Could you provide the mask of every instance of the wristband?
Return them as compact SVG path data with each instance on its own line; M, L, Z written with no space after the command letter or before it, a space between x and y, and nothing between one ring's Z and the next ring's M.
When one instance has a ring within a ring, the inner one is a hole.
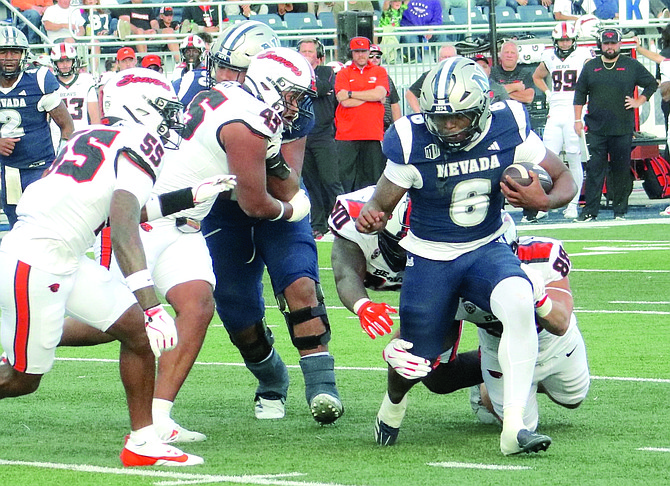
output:
M151 274L148 269L144 269L134 273L130 275L125 278L127 287L129 288L131 292L154 285Z
M278 201L280 204L280 211L279 215L274 218L270 219L270 221L277 221L283 218L285 211L285 205L282 201Z
M366 298L362 298L360 299L354 303L353 308L354 312L357 314L362 306L370 302L370 299Z
M147 217L147 221L152 221L163 217L159 196L153 193L147 202L146 201L145 208Z
M544 299L539 302L535 310L536 313L539 317L544 318L551 312L553 305L551 298L547 294Z

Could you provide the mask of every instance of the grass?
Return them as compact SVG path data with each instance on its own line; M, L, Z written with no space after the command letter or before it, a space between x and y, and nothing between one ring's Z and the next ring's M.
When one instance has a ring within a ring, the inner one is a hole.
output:
M470 409L465 389L448 396L433 395L419 385L410 392L408 412L396 447L380 448L373 443L372 424L386 385L381 351L388 339L370 340L361 330L357 319L343 309L335 293L329 259L330 243L318 243L322 276L333 332L331 350L336 359L338 383L345 407L345 415L335 425L322 427L311 419L305 401L297 353L290 344L282 317L275 308L268 309L268 322L274 328L278 350L290 367L291 387L284 421L256 421L253 416L254 382L218 321L213 322L199 359L178 398L173 415L183 425L209 435L205 443L186 445L182 449L205 457L206 464L195 468L123 470L117 457L129 427L123 392L118 376L117 345L59 350L59 360L34 395L0 401L1 433L0 478L4 484L55 485L243 484L366 485L441 486L447 484L615 484L670 484L670 370L668 354L670 275L668 225L655 222L644 225L621 225L606 227L523 227L521 234L538 234L562 238L574 264L571 279L579 325L585 338L593 381L588 397L578 410L566 410L540 396L540 430L555 439L548 452L536 456L504 457L498 452L499 429L477 423ZM461 350L476 348L476 328L466 325ZM396 293L376 294L375 299L397 304ZM267 305L275 303L268 293Z

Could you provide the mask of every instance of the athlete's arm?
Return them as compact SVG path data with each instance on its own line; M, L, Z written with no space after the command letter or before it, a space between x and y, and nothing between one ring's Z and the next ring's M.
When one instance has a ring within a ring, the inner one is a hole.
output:
M92 102L88 102L87 105L88 113L89 117L89 121L91 125L100 123L100 119L99 106L97 100Z
M374 233L383 230L389 217L397 204L408 190L393 183L387 179L385 175L382 175L377 183L374 194L370 200L366 203L356 221L356 229L362 233Z
M292 169L288 178L283 180L276 177L268 177L267 182L268 192L281 201L290 201L300 188L300 184L299 180L304 160L304 155L306 143L306 136L286 143L281 145L281 154L288 166Z
M61 140L68 140L71 136L74 131L74 126L73 121L71 116L67 110L64 103L61 101L57 107L47 113L51 116L51 117L56 123L59 127L61 132Z
M532 76L534 84L540 91L545 92L549 90L545 80L549 73L544 62L540 62L537 67Z
M569 326L574 304L568 277L567 276L560 280L546 284L545 289L552 302L551 312L544 317L536 316L539 324L549 332L558 336L564 335L567 331Z
M354 304L361 299L368 298L367 290L364 286L364 281L366 273L366 260L363 252L359 246L355 243L339 236L335 236L331 253L331 260L337 292L341 301L346 308L354 313Z

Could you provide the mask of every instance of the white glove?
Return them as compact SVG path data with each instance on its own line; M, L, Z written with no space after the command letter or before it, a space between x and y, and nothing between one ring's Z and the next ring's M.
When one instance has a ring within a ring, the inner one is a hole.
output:
M300 189L292 199L288 202L293 208L293 213L291 217L286 221L291 222L296 222L301 220L307 216L310 213L311 205L310 201L306 193L303 189Z
M178 344L178 336L174 320L164 308L159 304L144 311L145 321L145 328L150 344L152 350L156 358L160 357L161 353L173 349Z
M413 347L413 343L397 338L390 341L383 351L382 355L385 361L400 375L408 379L417 379L425 377L432 369L429 361L423 358L414 355L406 351Z
M236 185L236 175L223 174L204 179L200 184L191 188L194 205L200 204L215 198L222 192L232 190Z
M533 289L533 297L537 314L541 317L545 317L551 310L552 306L552 302L547 294L545 286L544 278L540 272L534 269L525 263L521 263L520 267L526 274L531 282Z

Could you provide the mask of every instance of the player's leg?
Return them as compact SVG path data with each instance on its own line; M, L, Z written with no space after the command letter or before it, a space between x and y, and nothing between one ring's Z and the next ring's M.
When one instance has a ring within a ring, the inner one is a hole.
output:
M262 279L264 264L258 255L252 236L255 228L250 219L244 214L236 203L225 201L215 204L205 222L205 235L217 281L214 295L217 311L233 343L240 351L246 366L258 380L254 401L256 417L261 419L282 418L289 385L288 370L273 346L274 338L265 324L264 314L265 302L263 298Z
M143 242L148 243L148 239L170 239L161 235L166 232L177 232L171 244L160 253L152 269L152 275L156 286L160 293L164 294L175 313L175 323L179 337L178 345L173 350L163 353L159 359L153 405L153 420L160 437L167 442L189 442L206 440L206 436L198 432L190 431L182 427L171 418L171 412L176 397L194 364L202 346L214 312L213 290L215 283L210 256L204 239L201 233L183 234L174 226L144 235Z
M281 221L272 222L266 221L257 225L255 239L260 253L267 266L279 307L285 318L293 344L301 355L300 364L305 382L305 395L313 416L319 423L332 423L342 415L343 408L336 385L334 367L334 359L328 351L328 343L330 339L330 328L322 291L319 284L317 250L310 232L308 217L301 221L292 223Z
M189 455L162 442L153 426L151 407L154 388L155 359L145 332L144 315L134 296L123 283L112 277L108 271L88 258L84 257L80 259L80 266L74 286L67 302L67 312L80 321L85 322L99 330L109 334L120 341L119 368L126 396L131 426L131 432L121 453L121 461L126 466L147 466L158 465L181 466L201 464L204 460L197 456Z
M578 189L576 194L568 206L564 214L567 219L573 219L577 218L579 201L584 180L584 173L582 163L581 151L579 138L574 131L574 124L567 120L563 123L563 137L565 141L564 146L566 154L566 159L571 173Z

